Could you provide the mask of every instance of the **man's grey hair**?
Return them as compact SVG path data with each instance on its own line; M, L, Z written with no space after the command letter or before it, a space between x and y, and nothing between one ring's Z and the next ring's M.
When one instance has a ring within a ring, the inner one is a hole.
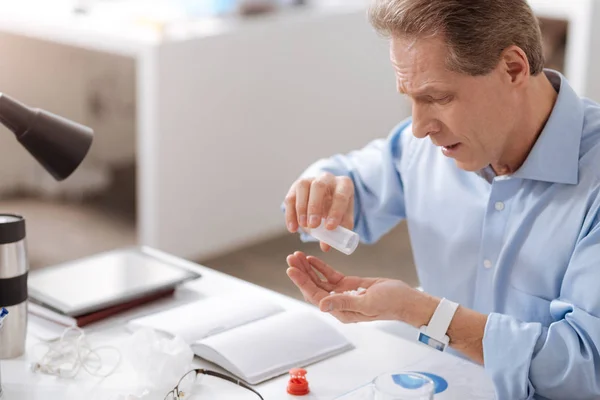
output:
M475 76L488 74L496 67L504 50L511 45L515 45L522 49L527 56L531 75L537 75L543 71L544 63L541 33L539 23L526 0L373 0L368 14L371 23L380 34L389 37L408 37L417 38L439 35L444 38L448 46L448 68L453 71Z

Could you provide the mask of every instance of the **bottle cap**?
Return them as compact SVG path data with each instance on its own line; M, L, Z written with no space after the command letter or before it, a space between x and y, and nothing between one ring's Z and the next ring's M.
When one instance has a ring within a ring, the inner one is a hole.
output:
M290 377L287 388L287 393L294 395L304 395L309 393L309 389L308 382L306 379L306 370L299 368L294 368L289 371Z

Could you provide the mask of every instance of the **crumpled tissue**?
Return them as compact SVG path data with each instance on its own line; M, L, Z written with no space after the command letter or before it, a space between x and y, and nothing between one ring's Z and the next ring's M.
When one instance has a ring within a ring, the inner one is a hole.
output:
M126 359L135 370L138 377L138 384L150 390L163 389L171 390L176 385L182 376L190 370L194 355L189 345L178 337L168 338L149 328L145 328L137 331L130 337L126 346Z

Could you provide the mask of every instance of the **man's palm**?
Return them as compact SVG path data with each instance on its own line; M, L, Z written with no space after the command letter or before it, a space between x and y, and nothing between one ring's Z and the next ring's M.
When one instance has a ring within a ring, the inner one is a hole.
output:
M333 313L337 318L345 322L368 321L378 319L397 319L399 306L395 304L397 299L405 297L407 290L414 291L404 281L381 278L364 278L353 276L346 276L332 268L321 260L313 256L306 257L301 251L287 257L289 267L288 274L292 280L301 291L306 301L318 306L324 311L332 311L328 308L334 303L338 304L335 309L340 311ZM361 287L368 290L357 299L350 296L331 296L332 292L342 294L346 291L356 290Z

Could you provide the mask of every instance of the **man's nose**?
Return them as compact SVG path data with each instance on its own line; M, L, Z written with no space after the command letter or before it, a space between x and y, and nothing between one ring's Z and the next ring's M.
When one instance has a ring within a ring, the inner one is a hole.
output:
M423 106L413 103L412 112L413 127L412 128L414 136L421 139L425 138L431 134L434 134L439 131L439 123L436 119L431 116L429 111L427 110L427 106Z

